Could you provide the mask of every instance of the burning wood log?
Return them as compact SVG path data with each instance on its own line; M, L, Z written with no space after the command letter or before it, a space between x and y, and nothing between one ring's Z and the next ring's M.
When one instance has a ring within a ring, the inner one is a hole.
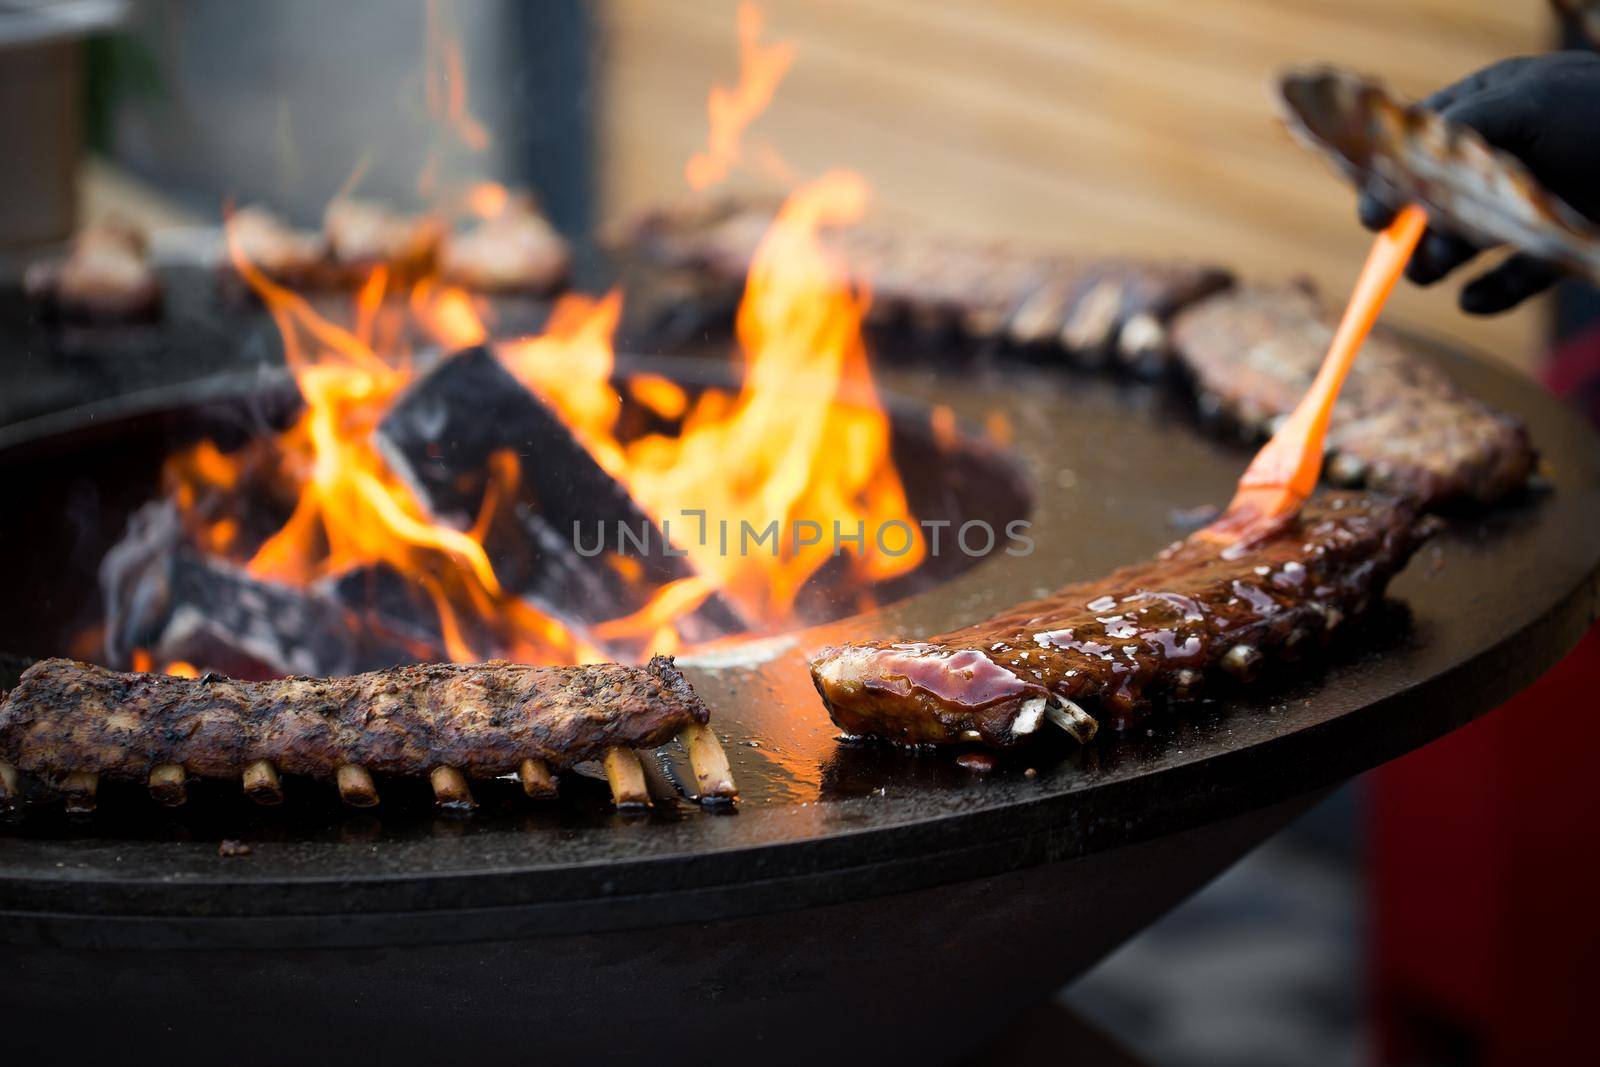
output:
M543 605L559 605L583 624L626 616L644 606L657 588L692 573L659 528L595 460L553 412L506 371L488 349L478 346L446 359L403 393L378 428L377 439L385 460L437 519L462 528L469 526L481 508L496 455L510 452L518 459L516 499L500 511L487 536L486 548L503 585ZM713 595L681 620L680 631L688 640L708 640L744 629L728 603ZM580 533L586 545L604 534L613 545L624 527L630 533L628 557L640 564L636 577L611 564L604 553L579 552Z
M341 678L240 682L214 675L197 678L115 672L67 660L45 660L28 668L0 706L0 759L18 771L39 775L65 774L61 785L75 811L92 808L99 775L146 781L159 800L178 802L187 775L220 780L243 775L246 793L265 802L279 799L278 771L335 781L345 803L362 808L379 803L373 772L429 778L440 804L464 808L473 802L467 777L491 778L517 771L531 796L555 787L551 768L603 758L619 806L649 801L635 748L653 748L706 722L710 714L669 659L659 656L643 667L604 664L566 667L535 667L505 663L417 666ZM730 795L732 777L718 771L717 794ZM7 796L18 792L7 779Z
M185 660L253 678L284 674L340 674L443 656L437 643L420 640L414 629L407 640L396 635L373 616L357 615L325 593L256 580L230 563L201 555L185 546L176 509L167 501L148 504L130 517L126 534L102 559L100 581L105 605L107 662L130 665L134 649L146 649L159 661Z
M875 320L906 318L921 328L953 328L973 338L1005 340L1018 345L1057 347L1080 361L1098 364L1114 358L1141 373L1157 373L1166 361L1165 324L1176 310L1232 283L1227 270L1208 265L1033 254L1009 246L854 226L827 235L826 242L855 283L871 291ZM622 240L638 258L670 269L687 270L722 279L727 286L740 285L775 212L769 205L728 201L714 205L664 210L648 214L628 228Z
M343 608L356 623L358 647L379 652L362 665L362 669L377 669L405 662L450 660L436 603L418 577L405 575L386 564L378 563L353 568L314 583L308 591L316 599L326 599ZM495 649L502 636L493 631L491 618L458 614L454 623L471 648ZM573 632L580 631L579 623L548 608L545 613L557 618ZM389 650L410 650L410 654L396 659L379 657Z

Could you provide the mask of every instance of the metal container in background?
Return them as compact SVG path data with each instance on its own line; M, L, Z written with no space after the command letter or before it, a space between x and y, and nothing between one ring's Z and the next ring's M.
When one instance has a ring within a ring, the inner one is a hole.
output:
M64 239L76 223L76 176L84 150L83 39L115 25L125 16L127 4L118 0L9 0L0 4L0 99L7 103L0 111L0 141L12 162L0 183L0 249L16 250Z
M499 0L429 4L421 0L276 0L269 4L242 4L232 0L147 0L135 4L120 42L138 65L136 82L117 72L108 77L105 151L110 160L205 219L219 219L223 202L263 202L300 225L318 225L328 200L345 191L411 208L433 206L456 183L487 178L532 189L560 230L576 236L588 227L593 192L590 16L581 0L552 0L526 5ZM426 83L439 73L436 47L459 50L454 84L484 141L473 145L430 104Z

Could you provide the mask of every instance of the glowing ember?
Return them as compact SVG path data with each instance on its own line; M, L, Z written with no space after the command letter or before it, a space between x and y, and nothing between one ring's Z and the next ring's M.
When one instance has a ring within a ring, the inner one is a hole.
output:
M183 660L174 660L164 664L158 672L177 677L196 678L200 676L200 671L195 665ZM135 650L132 655L131 670L147 673L157 671L152 657L146 650Z

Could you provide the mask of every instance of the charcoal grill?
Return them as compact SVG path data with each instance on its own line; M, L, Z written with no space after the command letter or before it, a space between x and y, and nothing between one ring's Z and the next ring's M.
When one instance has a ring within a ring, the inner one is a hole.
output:
M294 782L283 810L258 811L221 786L201 785L181 811L157 809L139 789L106 785L99 814L85 820L38 811L0 824L0 1003L8 1049L20 1062L73 1062L106 1056L270 1064L292 1059L416 1062L490 1055L786 1062L948 1062L981 1044L1342 781L1486 713L1553 663L1596 618L1600 447L1587 427L1528 382L1481 359L1418 340L1471 391L1525 417L1547 459L1547 487L1490 514L1458 516L1393 585L1389 607L1325 665L1083 749L1054 737L977 774L946 755L839 744L803 669L808 650L868 633L928 634L1142 556L1181 535L1184 511L1226 500L1249 451L1202 435L1167 390L970 353L894 361L879 377L903 421L945 403L970 424L1005 410L1032 490L1033 555L1001 555L888 607L685 666L724 737L744 799L733 815L662 803L643 817L611 813L599 782L543 806L488 786L473 818L434 815L424 785L393 784L378 815L341 810L329 788ZM0 430L0 464L13 506L0 521L0 572L11 595L0 626L0 651L32 656L65 651L69 625L92 592L96 547L151 490L160 456L227 411L256 410L273 387L252 376L179 386ZM244 841L249 855L219 856L222 838Z

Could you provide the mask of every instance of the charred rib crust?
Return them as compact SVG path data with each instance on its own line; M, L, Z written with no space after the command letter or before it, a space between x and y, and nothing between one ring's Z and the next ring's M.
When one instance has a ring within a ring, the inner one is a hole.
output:
M1246 661L1296 656L1325 641L1334 627L1378 601L1389 580L1427 534L1411 505L1367 494L1332 493L1313 501L1285 533L1234 558L1197 537L1176 544L1150 561L1121 569L1098 581L1069 586L1046 598L1022 604L984 622L915 644L859 643L825 650L812 661L812 677L836 724L850 734L877 736L903 743L954 743L973 730L991 747L1009 747L1032 733L1017 729L1025 703L1044 696L1075 701L1113 728L1126 727L1157 700L1193 697L1196 683Z
M567 667L535 667L497 662L473 665L420 665L328 680L298 677L264 682L240 682L212 675L199 679L120 673L66 659L45 660L30 667L0 707L0 756L27 772L94 771L115 777L142 779L155 764L174 763L201 777L234 777L255 760L270 760L284 773L331 779L341 763L384 773L420 776L444 764L476 778L511 773L528 757L559 767L601 756L608 747L658 747L692 722L706 723L709 713L668 657L655 657L644 668L610 664Z

